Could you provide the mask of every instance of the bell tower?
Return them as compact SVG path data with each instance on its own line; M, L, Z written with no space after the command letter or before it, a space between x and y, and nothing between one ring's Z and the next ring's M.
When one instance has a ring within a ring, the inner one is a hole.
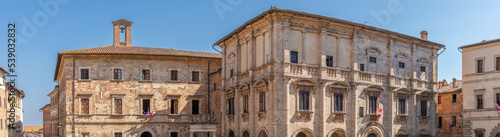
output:
M120 19L120 20L112 22L113 26L113 30L114 36L113 46L118 47L130 47L132 46L131 37L131 25L133 22L128 21L124 19ZM122 34L123 35L125 36L123 42L120 38Z

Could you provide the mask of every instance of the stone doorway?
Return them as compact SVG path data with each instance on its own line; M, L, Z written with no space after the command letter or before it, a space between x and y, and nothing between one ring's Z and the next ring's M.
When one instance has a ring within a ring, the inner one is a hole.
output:
M243 136L241 137L250 137L250 135L248 131L244 131L243 134Z
M373 133L372 133L367 136L368 137L378 137Z
M151 133L146 131L147 132L143 132L140 137L153 137Z
M345 134L343 132L339 131L335 131L333 134L332 133L330 137L345 137Z

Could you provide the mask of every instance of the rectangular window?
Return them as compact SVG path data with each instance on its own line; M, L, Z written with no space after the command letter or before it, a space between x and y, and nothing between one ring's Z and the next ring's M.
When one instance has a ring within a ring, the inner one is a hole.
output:
M298 63L298 52L294 51L290 51L290 62L293 63Z
M121 80L122 78L122 70L120 69L115 69L113 70L114 74L113 79L117 80Z
M359 117L364 117L364 108L363 107L359 107Z
M377 97L375 96L369 96L369 113L371 114L375 114L377 110Z
M310 110L309 107L309 97L310 93L311 92L302 90L300 91L299 92L299 106L300 110L304 111L308 111Z
M227 113L230 114L234 114L234 98L231 98L227 99Z
M477 60L477 73L482 73L483 71L483 60L481 59L482 60Z
M199 81L199 72L197 71L193 71L192 74L192 81Z
M217 90L217 85L218 84L214 83L214 88L213 89L214 91Z
M230 72L230 77L233 77L234 75L234 69L231 69Z
M170 80L175 81L179 80L178 79L178 71L176 70L171 70L170 73L170 77L171 75Z
M438 96L438 104L441 104L441 96Z
M199 114L199 100L192 100L192 114Z
M496 57L496 70L500 70L500 57Z
M122 137L124 135L120 132L115 132L114 135L114 137Z
M376 59L378 58L373 57L369 57L369 62L374 63L376 63Z
M333 67L333 56L326 56L326 65L329 67Z
M442 117L438 117L438 128L442 128Z
M421 107L420 106L421 110L421 114L420 112L421 115L419 116L427 116L427 101L425 100L421 100L421 105L420 103Z
M500 106L500 93L496 93L496 104L497 102Z
M399 62L399 68L405 68L405 63L401 62Z
M143 99L142 103L142 107L143 113L145 112L149 112L150 108L150 100L148 99Z
M81 69L81 79L84 80L89 79L89 69Z
M421 72L425 72L426 71L426 67L422 66L420 66L420 70Z
M451 118L452 121L451 126L454 127L456 126L456 116L452 116L452 120Z
M360 66L359 70L361 71L365 71L365 69L364 64L360 64L359 66Z
M477 95L477 109L483 109L483 95L481 94L482 95Z
M178 132L171 132L170 135L170 137L178 137Z
M244 95L243 98L243 113L248 113L248 95Z
M457 94L453 94L452 97L452 103L455 103L457 98Z
M265 96L265 92L259 92L259 112L265 112L265 106L266 108L265 103L265 99L266 101Z
M81 114L89 114L89 99L81 99Z
M142 71L142 80L150 80L150 70L144 69Z
M484 134L482 133L477 133L477 137L484 137Z
M335 112L343 112L343 93L335 93L334 95L335 105L334 103L335 109L334 107Z
M171 99L170 104L170 114L178 114L178 100L176 99Z
M122 114L122 99L116 99L114 100L115 110L115 114Z
M406 114L406 99L402 98L401 98L399 100L399 114L403 114L402 115Z

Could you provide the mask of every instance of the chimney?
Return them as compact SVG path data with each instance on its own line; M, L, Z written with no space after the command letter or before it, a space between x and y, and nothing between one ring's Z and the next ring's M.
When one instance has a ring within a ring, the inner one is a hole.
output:
M452 85L454 89L456 86L456 78L453 78L453 82Z
M442 82L440 80L438 83L438 89L440 89L442 84Z
M421 30L420 36L421 34L421 39L426 40L428 40L428 32L424 30L422 32Z

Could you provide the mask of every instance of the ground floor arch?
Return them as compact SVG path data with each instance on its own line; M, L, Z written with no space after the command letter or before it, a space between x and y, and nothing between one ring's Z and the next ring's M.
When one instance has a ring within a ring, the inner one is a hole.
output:
M331 131L330 132L327 136L328 137L347 137L346 132L345 134L345 130L341 129L335 129Z
M139 136L142 137L153 137L153 136L150 132L146 131L144 132Z
M292 137L315 137L315 136L312 130L308 129L301 129L293 133Z
M267 132L266 134L265 130L261 130L258 135L258 137L267 137Z
M248 131L244 131L242 135L242 137L250 137L250 135Z
M235 137L235 133L231 130L230 132L229 130L228 137Z

